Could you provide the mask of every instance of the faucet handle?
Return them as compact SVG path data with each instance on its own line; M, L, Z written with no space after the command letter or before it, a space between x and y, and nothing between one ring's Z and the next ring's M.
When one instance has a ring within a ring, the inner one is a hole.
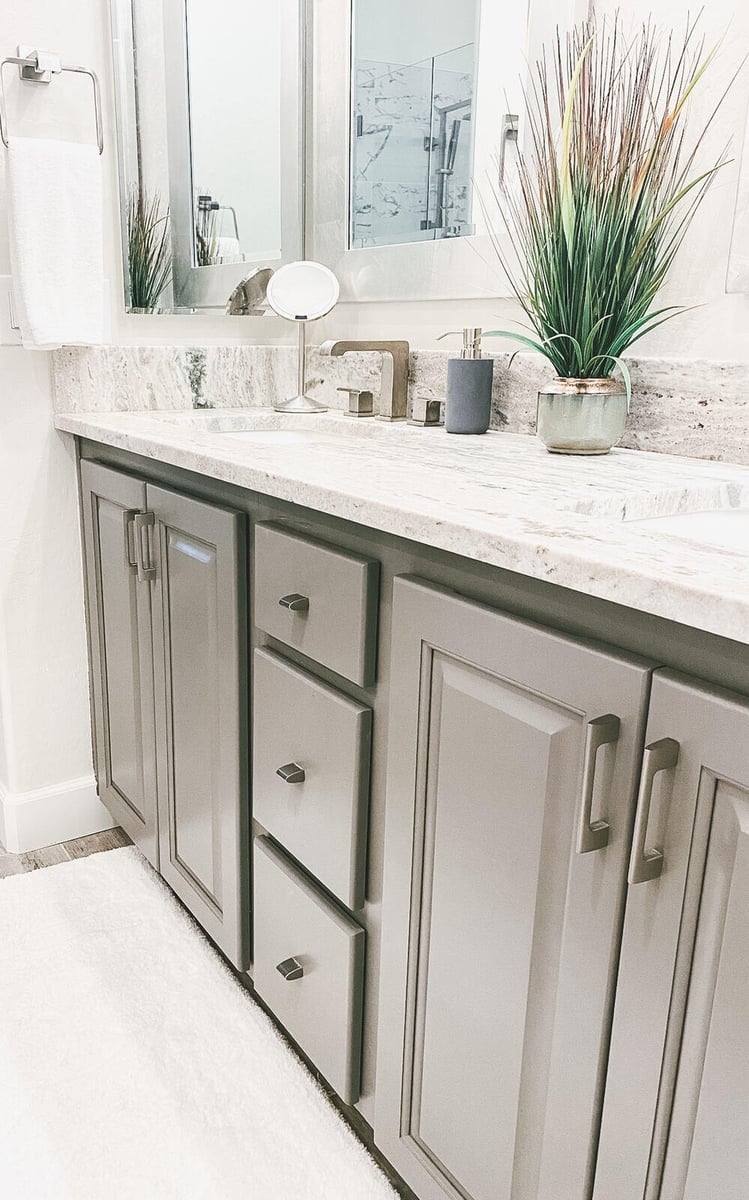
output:
M368 390L362 390L350 387L340 386L335 390L347 394L348 398L348 402L347 415L354 417L370 417L374 415L374 400L373 393Z

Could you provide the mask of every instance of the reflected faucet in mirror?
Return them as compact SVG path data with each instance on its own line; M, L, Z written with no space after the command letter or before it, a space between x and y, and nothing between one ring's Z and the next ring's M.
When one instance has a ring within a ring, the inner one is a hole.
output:
M356 340L328 340L319 347L319 353L326 356L338 357L350 352L379 352L382 356L382 368L378 419L389 421L406 420L407 414L409 359L410 344L404 340L380 341Z
M255 268L246 275L233 290L227 302L225 311L227 315L263 315L266 309L266 298L268 282L273 274L272 268Z

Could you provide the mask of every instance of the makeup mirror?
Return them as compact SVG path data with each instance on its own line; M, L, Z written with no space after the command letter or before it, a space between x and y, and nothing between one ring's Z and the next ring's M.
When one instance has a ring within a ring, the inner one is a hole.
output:
M331 270L320 263L309 261L298 261L282 266L269 280L266 296L268 304L276 314L298 324L298 390L295 396L273 405L278 412L307 413L326 411L326 406L305 394L306 384L305 356L306 346L306 323L326 316L334 307L338 299L340 290L337 278Z

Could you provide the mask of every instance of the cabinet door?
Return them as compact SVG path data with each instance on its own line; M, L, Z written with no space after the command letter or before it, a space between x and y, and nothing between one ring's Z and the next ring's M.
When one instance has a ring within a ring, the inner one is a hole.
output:
M638 814L644 835L644 855L634 846L627 901L595 1194L597 1200L705 1200L745 1200L749 1187L749 970L747 963L749 896L749 705L725 693L696 687L693 682L666 671L656 674L647 728L645 759ZM674 753L663 757L664 738Z
M624 879L649 677L648 665L607 654L409 579L395 580L383 911L383 952L378 1041L375 1137L380 1147L423 1200L582 1200L590 1196L620 931Z
M249 881L249 806L247 780L246 641L246 541L243 515L148 485L148 509L155 516L149 542L153 573L155 688L156 698L160 860L161 874L225 954L240 970L248 966Z
M102 802L154 866L158 867L156 785L151 630L151 601L149 584L138 577L133 528L134 515L145 510L145 484L137 479L86 460L81 463L82 498L94 730L94 748L99 792Z

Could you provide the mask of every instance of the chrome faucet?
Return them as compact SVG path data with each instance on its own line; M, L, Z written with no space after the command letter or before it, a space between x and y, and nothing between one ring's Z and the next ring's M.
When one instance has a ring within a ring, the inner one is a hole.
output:
M331 340L323 343L319 348L320 354L336 357L351 352L378 352L382 354L382 368L378 418L387 421L406 420L407 414L409 360L409 344L406 340L382 341Z

